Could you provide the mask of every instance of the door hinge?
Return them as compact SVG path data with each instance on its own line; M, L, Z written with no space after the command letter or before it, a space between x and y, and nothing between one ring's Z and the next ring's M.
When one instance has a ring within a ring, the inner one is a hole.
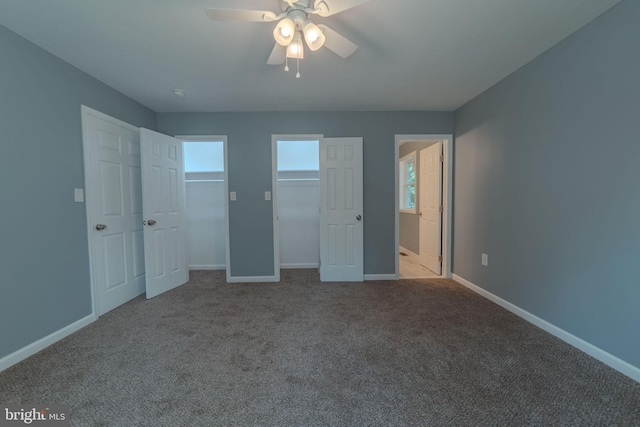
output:
M439 212L441 212L442 213L444 209L445 208L441 205L440 207L439 205Z
M439 262L442 262L443 261L443 257L441 256L439 256L438 259Z
M444 162L444 155L440 155L440 162Z

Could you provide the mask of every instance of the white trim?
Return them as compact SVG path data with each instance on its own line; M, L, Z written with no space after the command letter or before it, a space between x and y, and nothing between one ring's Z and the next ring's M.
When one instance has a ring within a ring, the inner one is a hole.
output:
M178 139L182 141L193 142L223 142L227 139L227 135L174 135L174 138ZM200 173L198 172L189 172L192 173ZM208 172L203 172L206 173Z
M272 134L271 138L272 152L272 179L271 198L273 223L274 277L277 277L276 283L280 281L280 268L296 268L294 267L283 267L280 263L280 249L279 226L278 203L278 176L277 151L278 141L316 141L320 142L324 137L324 135L316 134ZM297 267L300 268L309 268L307 267Z
M319 263L283 263L285 264L280 264L280 269L315 269L319 268Z
M540 328L616 370L636 381L640 382L640 368L636 367L566 331L540 318L517 306L501 298L482 288L455 274L451 277L457 282L473 291L497 304L536 326Z
M225 270L227 266L223 265L189 265L188 268L190 271L195 270Z
M230 283L242 283L263 282L279 282L280 280L279 276L273 276L234 276L228 277L227 282Z
M83 155L85 207L87 222L87 236L89 263L91 302L92 303L91 312L94 320L98 318L97 309L97 291L95 290L96 282L94 274L94 265L92 240L94 236L93 224L97 223L92 218L91 206L93 194L90 190L89 185L96 189L96 183L92 183L91 172L92 159L95 154L95 147L89 143L89 128L88 119L90 115L96 118L110 123L128 130L138 135L140 134L140 128L100 112L84 105L81 105L81 115Z
M14 352L0 359L0 372L46 348L97 320L93 313L85 317L72 323L69 325Z
M319 181L319 170L317 171L278 171L278 179L279 183L288 182L298 182L315 181Z
M400 145L406 142L443 142L443 155L445 160L443 166L443 210L442 233L442 254L443 258L442 267L442 278L452 278L451 264L452 256L451 250L452 246L452 207L453 197L452 193L453 185L453 134L447 134L402 135L398 133L395 137L394 152L395 184L394 188L395 194L395 271L396 279L399 279L399 213L399 149Z
M393 281L398 280L398 279L395 274L364 274L364 281Z
M399 247L399 252L402 252L407 254L408 258L410 258L414 259L419 262L419 255L411 251L404 247L400 246Z
M274 266L274 276L278 278L276 281L280 282L280 250L279 227L278 204L277 202L278 198L278 181L277 158L277 135L272 135L272 183L271 194L272 214L273 226L272 224L273 236Z
M231 266L230 243L230 225L229 219L230 215L229 200L229 183L228 160L228 145L227 138L225 137L223 146L224 160L224 180L225 202L225 229L226 259L226 281L229 282L231 275Z

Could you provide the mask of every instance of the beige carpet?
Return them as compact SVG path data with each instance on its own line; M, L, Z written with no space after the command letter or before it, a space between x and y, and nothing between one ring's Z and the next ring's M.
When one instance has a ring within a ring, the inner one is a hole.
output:
M284 270L282 283L224 284L224 272L192 272L189 284L146 302L142 296L105 315L90 326L0 374L0 403L70 403L72 426L199 426L232 425L290 426L413 425L473 426L570 425L640 425L640 385L450 280L404 280L396 282L320 283L315 270Z

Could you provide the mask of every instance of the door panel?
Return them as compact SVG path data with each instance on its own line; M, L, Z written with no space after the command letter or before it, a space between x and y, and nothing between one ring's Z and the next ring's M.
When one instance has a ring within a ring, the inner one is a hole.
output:
M106 290L110 290L118 286L126 284L126 250L125 239L123 233L118 233L104 236L103 239L105 259L105 264L108 266L105 283Z
M145 270L142 261L144 250L140 238L142 234L142 220L140 204L142 190L139 175L140 162L139 151L139 135L136 129L117 120L88 109L83 112L85 164L87 180L86 187L88 217L90 221L90 235L91 267L95 294L96 314L99 316L141 294L144 290ZM96 225L104 226L101 230L96 229Z
M146 283L147 298L153 297L188 282L188 273L186 251L186 220L184 170L182 150L182 142L174 138L146 129L141 129L143 208L145 223L144 239L145 245L145 268L147 272Z
M363 221L362 217L363 199L362 138L326 138L320 141L320 181L321 203L320 236L321 264L320 272L322 281L363 281Z
M420 151L420 179L419 183L420 189L420 226L419 247L420 263L427 268L437 274L441 274L442 264L440 260L442 236L442 214L439 209L442 204L442 164L440 160L442 152L442 144L438 143Z

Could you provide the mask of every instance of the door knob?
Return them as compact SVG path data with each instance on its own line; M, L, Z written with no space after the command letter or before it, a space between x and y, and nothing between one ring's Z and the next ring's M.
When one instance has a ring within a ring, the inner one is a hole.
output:
M156 221L154 220L148 220L147 223L147 225L152 226L156 224Z
M97 224L95 227L96 230L101 231L107 228L107 226L103 224Z
M422 212L419 212L418 216L419 215L421 218L422 216Z
M362 216L361 215L357 215L356 218L359 222L362 218Z

